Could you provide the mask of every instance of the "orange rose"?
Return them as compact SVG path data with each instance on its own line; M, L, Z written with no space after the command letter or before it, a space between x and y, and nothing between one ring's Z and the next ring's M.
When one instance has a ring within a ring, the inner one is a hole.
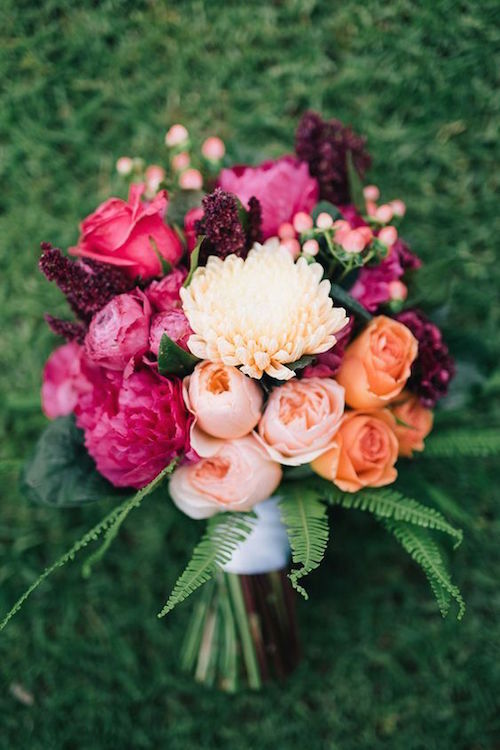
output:
M401 323L385 316L378 316L373 319L364 330L347 348L339 371L336 376L337 381L345 388L345 400L348 405L357 409L372 409L384 406L401 392L410 374L411 366L417 355L418 342L409 329Z
M313 461L311 465L314 471L324 478L330 480L342 490L348 492L355 492L365 487L380 487L394 482L397 476L397 472L394 466L398 456L398 442L394 432L395 420L391 413L385 409L372 412L362 412L354 411L347 414L336 436L335 446Z
M394 430L399 443L399 456L411 457L413 451L422 451L424 448L424 440L431 431L433 423L433 414L431 410L422 406L417 396L404 391L401 395L401 400L391 406L391 410L396 419L396 425Z

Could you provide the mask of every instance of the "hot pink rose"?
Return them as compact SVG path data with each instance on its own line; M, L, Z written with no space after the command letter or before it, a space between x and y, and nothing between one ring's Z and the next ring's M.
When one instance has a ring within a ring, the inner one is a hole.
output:
M85 429L85 444L100 473L116 486L140 488L149 483L166 465L189 449L189 429L191 418L184 406L181 381L175 378L167 379L148 369L136 372L126 379L107 380L105 389L96 380L96 388L100 391L91 398L81 398L77 411L77 425Z
M271 460L252 434L239 439L230 441L220 441L216 452L191 465L178 467L170 479L170 494L177 507L189 516L196 519L206 518L225 511L247 511L273 494L281 481L282 471L279 464Z
M82 369L82 359L84 355L83 347L74 342L70 342L56 349L50 356L44 368L41 393L42 407L44 412L49 419L53 419L70 414L74 409L80 396L91 391L92 386Z
M123 370L132 359L137 359L148 350L151 309L148 298L138 289L136 292L117 295L101 310L92 319L85 340L85 350L88 357L94 362L102 366L117 370Z
M204 213L203 208L201 206L190 209L186 214L184 221L184 229L188 251L191 252L196 245L197 240L196 225L202 218Z
M276 235L281 224L291 222L296 213L303 211L309 213L318 201L319 191L317 180L310 176L308 165L290 156L285 156L275 161L267 161L256 167L240 166L222 170L220 174L218 184L223 190L233 193L247 206L250 197L254 196L260 201L262 212L262 230L264 239Z
M172 309L167 311L159 313L153 316L149 336L149 350L158 357L159 348L162 336L165 333L179 346L189 352L187 344L188 339L193 333L188 321L183 311L178 309Z
M70 248L71 254L87 257L113 265L122 266L133 278L139 275L145 278L160 275L162 270L161 262L158 254L172 264L176 264L182 256L182 245L175 231L164 223L164 217L167 206L167 191L160 191L154 199L146 203L140 201L145 189L144 184L133 184L130 188L128 202L115 198L108 199L81 223L81 234L77 246Z
M179 291L183 284L187 276L187 271L182 265L173 270L159 281L152 281L145 290L146 295L154 309L159 312L166 311L175 308L181 308L182 304L180 298Z

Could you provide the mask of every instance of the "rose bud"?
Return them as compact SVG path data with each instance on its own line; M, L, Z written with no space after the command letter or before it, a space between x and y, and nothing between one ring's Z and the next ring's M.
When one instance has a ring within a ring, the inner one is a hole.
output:
M330 480L344 492L356 492L364 487L380 487L394 482L397 476L395 465L398 455L398 443L394 430L395 420L388 410L383 409L370 412L349 412L345 417L337 434L334 447L311 463L313 470L324 478Z
M148 348L151 309L148 298L138 289L136 292L118 295L93 317L84 343L87 356L93 361L101 366L116 370L123 370L130 361L139 357L146 352Z
M399 456L411 457L414 451L424 451L424 440L431 431L433 424L433 414L431 410L422 406L417 396L406 391L401 394L401 398L391 406L391 411L396 419L396 424L394 429L399 445Z
M194 519L200 519L212 516L219 512L251 510L255 505L269 498L277 488L282 478L282 471L279 464L272 461L260 446L253 435L248 435L239 439L219 442L215 453L193 464L177 467L170 480L169 489L173 501L182 512Z
M263 402L263 392L256 382L242 373L235 367L204 361L197 365L191 375L184 379L186 402L189 410L195 415L197 427L210 435L218 438L231 439L239 438L251 432L260 419Z
M305 380L291 380L271 392L263 415L258 427L259 438L271 457L282 464L294 466L308 463L326 451L332 444L344 413L344 389L334 379L313 377Z
M180 347L188 351L187 341L193 332L185 315L181 309L172 309L167 311L158 313L152 317L149 338L149 348L152 353L158 356L161 339L164 333Z
M347 348L339 371L336 376L339 383L344 386L346 403L352 408L363 409L370 409L383 406L395 398L403 389L410 374L411 366L417 355L418 345L417 340L406 326L386 316L378 316L373 319L360 334Z

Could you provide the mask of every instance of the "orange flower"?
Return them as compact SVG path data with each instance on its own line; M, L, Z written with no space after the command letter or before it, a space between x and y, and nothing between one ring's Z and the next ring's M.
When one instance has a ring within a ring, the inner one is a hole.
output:
M394 432L395 419L388 410L383 409L371 412L362 412L354 411L347 414L337 434L334 447L313 461L311 465L314 471L324 478L330 480L342 490L348 492L355 492L365 487L380 487L394 482L397 476L395 465L398 455L398 442Z
M421 405L418 397L407 392L402 392L401 399L391 406L391 410L397 421L394 430L399 443L399 456L411 457L414 451L422 451L424 448L424 440L431 431L433 423L433 414L431 410L426 408Z
M402 391L410 374L411 366L417 355L418 342L409 329L401 323L385 316L378 316L373 319L364 330L347 348L339 371L336 376L337 381L344 386L346 403L354 409L370 409L382 407L392 400Z

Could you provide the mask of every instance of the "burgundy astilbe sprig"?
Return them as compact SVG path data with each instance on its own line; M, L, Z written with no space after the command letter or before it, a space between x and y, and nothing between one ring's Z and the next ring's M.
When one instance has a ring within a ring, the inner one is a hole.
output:
M418 342L418 355L413 365L408 383L408 388L417 394L422 404L431 409L438 400L446 395L451 380L455 373L455 365L438 327L427 318L420 310L411 309L402 312L396 316L397 320L409 328Z
M64 338L68 341L75 341L82 344L86 333L87 327L84 323L66 320L55 317L49 314L45 314L44 318L50 328L55 334Z
M85 323L89 323L94 314L104 307L115 295L129 291L134 285L133 281L119 268L90 259L74 261L63 255L59 249L53 247L48 243L42 243L42 253L39 263L40 269L49 281L54 281L64 294L71 308L77 317Z
M299 123L296 133L295 151L299 159L308 163L310 174L317 179L320 187L320 198L331 202L336 205L343 205L351 202L347 166L347 152L351 152L354 166L362 178L371 164L371 159L365 148L366 139L357 135L352 129L336 119L325 121L317 112L309 111L304 114Z
M202 219L196 223L196 235L205 235L206 239L203 249L203 256L214 255L224 258L232 253L244 258L256 238L260 238L261 215L260 202L254 197L249 200L249 208L245 215L235 196L217 187L211 194L204 197L202 202L204 213Z

